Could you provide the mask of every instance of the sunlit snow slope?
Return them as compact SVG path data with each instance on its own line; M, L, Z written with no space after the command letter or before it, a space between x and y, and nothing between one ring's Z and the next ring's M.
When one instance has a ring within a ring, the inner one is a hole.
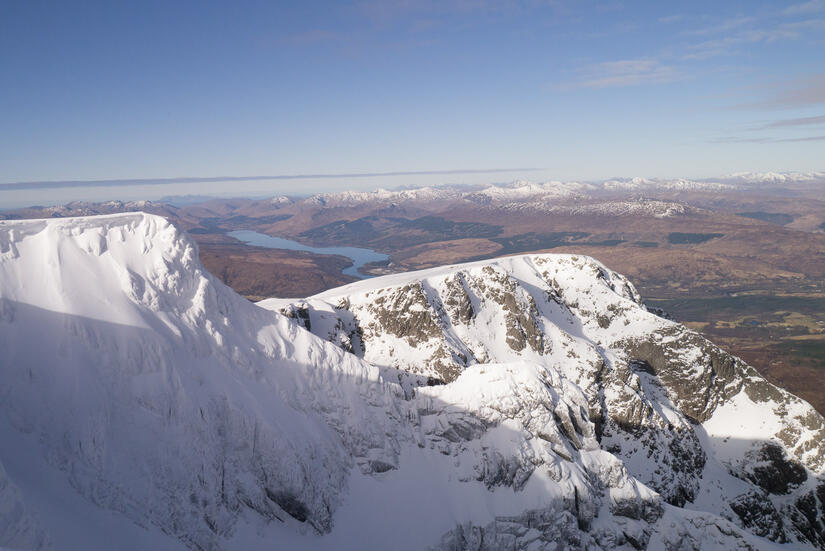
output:
M85 218L0 222L0 547L16 549L370 549L551 549L678 548L686 542L706 549L767 548L786 542L798 547L822 545L822 420L808 405L764 382L754 371L685 329L647 312L626 280L585 257L527 256L378 279L332 291L298 304L269 303L287 316L248 303L201 268L194 243L162 218L139 213Z

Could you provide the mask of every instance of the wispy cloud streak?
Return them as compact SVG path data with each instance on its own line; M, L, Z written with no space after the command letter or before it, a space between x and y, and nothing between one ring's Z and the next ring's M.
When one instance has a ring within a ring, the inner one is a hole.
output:
M751 138L734 136L718 138L716 139L710 140L710 143L715 143L719 144L728 143L774 143L797 142L802 142L825 141L825 135L820 135L818 136L811 136L791 138L781 138L761 137Z
M581 71L582 76L579 80L567 83L564 87L569 88L602 88L641 85L646 84L661 84L670 83L680 79L682 75L672 67L666 65L655 59L629 59L595 64Z
M0 184L0 191L68 188L77 187L113 187L165 185L188 183L204 183L281 180L333 179L436 175L484 174L537 171L543 168L492 168L490 169L469 169L414 171L400 171L384 172L301 174L283 175L195 177L136 179L80 180L16 182Z
M821 11L825 11L825 0L810 0L810 1L792 5L783 10L783 14L789 16L814 13Z
M825 115L821 115L819 116L814 116L779 120L764 124L753 129L755 130L761 130L777 128L804 126L825 124Z
M823 73L796 80L773 94L772 97L747 107L772 108L795 108L823 104L825 104L825 73Z

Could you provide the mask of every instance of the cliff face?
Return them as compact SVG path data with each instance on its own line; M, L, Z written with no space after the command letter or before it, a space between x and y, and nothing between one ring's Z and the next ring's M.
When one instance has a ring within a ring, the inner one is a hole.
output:
M823 543L821 504L814 501L823 467L823 420L809 405L763 380L754 370L689 329L648 312L630 282L590 258L567 255L538 255L513 257L404 274L360 282L293 303L273 299L260 305L284 312L305 328L376 365L396 368L402 387L413 372L429 384L450 383L466 370L483 364L525 361L559 371L584 394L588 416L600 447L618 456L631 475L659 493L666 502L675 506L708 510L776 541L790 541L789 530L818 546ZM782 531L771 528L782 518Z
M808 405L763 381L754 371L687 329L647 312L627 280L583 256L523 256L369 280L294 303L267 301L270 312L241 298L201 268L194 242L160 217L138 214L0 223L0 547L256 549L277 545L299 549L428 548L458 549L545 548L678 548L684 540L705 548L766 548L786 542L814 548L822 543L822 420Z

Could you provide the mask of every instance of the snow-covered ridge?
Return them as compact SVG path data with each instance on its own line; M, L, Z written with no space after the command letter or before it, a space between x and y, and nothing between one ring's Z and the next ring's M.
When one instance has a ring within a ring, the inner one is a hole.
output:
M9 424L13 434L35 434L50 465L67 473L73 487L89 500L199 548L215 548L233 529L243 509L270 520L293 514L321 533L328 530L353 463L368 473L376 463L393 464L398 452L384 435L398 410L392 404L399 387L382 383L379 370L297 328L282 316L261 310L235 294L200 268L195 243L162 218L139 213L89 218L0 222L0 344L4 350L0 389L2 421ZM326 409L349 412L339 419L324 420ZM354 398L363 392L371 401Z
M723 183L712 181L697 181L680 178L676 179L653 179L638 177L628 178L613 179L602 182L602 187L606 190L626 190L637 191L650 190L685 191L720 191L737 189L734 185L727 183Z
M621 192L644 193L694 191L723 192L741 188L738 181L700 181L684 179L652 179L636 177L611 179L595 182L572 182L558 181L534 182L523 180L479 186L426 187L400 190L379 189L371 192L344 192L319 194L304 200L309 204L326 208L366 205L444 201L464 201L477 205L484 205L516 211L523 210L536 210L550 212L560 211L587 214L619 215L619 209L633 215L649 215L652 204L641 205L646 199L620 201L625 204L640 203L634 208L617 209L615 199L604 200L603 195ZM664 216L679 214L672 210ZM658 208L654 216L663 215Z
M361 203L443 200L448 199L461 199L477 203L490 203L495 204L533 200L546 201L563 201L589 197L600 192L625 191L641 192L664 191L722 191L738 189L736 182L707 180L673 179L655 179L639 177L617 178L592 182L573 182L559 181L535 182L524 180L519 180L507 183L495 183L483 187L475 186L427 187L398 190L390 190L380 189L368 192L356 192L352 191L321 194L310 197L307 201L324 206L351 206ZM726 179L734 180L749 181L746 175L732 175ZM793 174L784 176L792 179Z
M427 187L398 190L380 189L368 192L345 192L318 194L306 200L312 203L323 206L354 206L363 203L450 200L463 200L482 204L505 205L515 208L520 205L538 202L543 210L549 210L550 206L583 199L597 200L600 193L630 192L639 193L672 192L705 192L746 191L751 185L769 183L810 182L825 179L825 172L769 172L765 173L742 172L708 179L628 177L588 182L575 182L559 181L535 182L524 180L480 186ZM592 206L597 209L598 202Z
M508 201L529 199L538 197L547 198L567 198L580 195L584 192L594 189L593 185L570 182L553 181L549 182L537 183L526 181L517 181L507 184L491 185L478 191L464 194L463 198L476 202L485 200L492 201Z
M650 216L656 218L664 218L702 212L700 209L676 202L655 200L641 198L636 200L624 201L609 201L582 205L568 209L572 214L585 215L618 216Z
M267 302L286 316L248 303L201 268L194 242L161 217L136 213L101 217L0 222L0 514L0 547L104 548L289 549L499 549L503 548L674 549L686 543L703 548L769 548L786 540L799 547L821 545L822 419L807 404L767 384L751 369L684 328L648 313L628 280L588 258L565 255L521 256L372 279L294 303Z
M589 417L598 427L600 446L620 458L631 475L660 492L668 502L739 521L743 526L779 541L793 540L792 532L821 533L821 517L809 526L799 520L805 502L825 489L821 476L825 466L825 423L808 404L767 383L754 370L682 326L651 314L642 306L631 283L590 258L567 255L527 255L401 274L356 283L290 304L280 300L263 301L263 306L285 312L317 334L371 362L426 377L430 381L451 381L473 366L496 362L508 363L527 360L558 371L579 387L587 398ZM781 479L785 466L798 477L779 493L766 480ZM791 529L771 532L768 527L778 522ZM762 516L739 517L755 506ZM810 540L820 546L821 534Z
M373 191L362 192L358 191L351 191L317 194L310 197L306 201L315 204L326 206L351 206L363 203L404 201L428 201L446 198L454 198L459 195L454 191L448 189L428 187L397 190L378 189Z
M806 182L820 180L825 180L825 172L815 172L743 172L731 173L721 178L727 181L749 183L777 183L800 182Z

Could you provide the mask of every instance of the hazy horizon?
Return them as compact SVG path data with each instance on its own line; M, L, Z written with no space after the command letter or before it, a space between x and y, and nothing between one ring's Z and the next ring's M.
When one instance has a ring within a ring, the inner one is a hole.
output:
M168 178L177 175L311 174L413 172L500 167L543 167L547 172L536 179L593 180L618 175L709 177L737 171L819 170L825 131L825 40L825 2L699 2L678 6L649 2L601 2L505 3L463 0L443 2L304 3L299 5L142 2L130 7L104 3L5 3L0 10L0 68L11 84L0 88L0 182ZM292 185L312 192L388 186L372 177ZM471 174L422 178L424 184L475 181ZM237 186L227 185L208 193L231 193Z
M177 178L55 181L0 184L0 211L33 206L53 206L75 201L99 202L115 200L128 201L144 200L157 201L180 199L192 196L223 198L262 198L284 195L297 197L323 193L444 186L500 185L519 180L538 182L561 181L598 182L613 178L660 178L648 175L614 175L608 178L581 178L565 179L555 178L548 169L527 168L513 169L462 170L380 173L285 175L265 176L183 177ZM705 176L675 175L660 179L721 180L734 173ZM809 170L768 171L768 172L791 173L820 173L825 171Z

